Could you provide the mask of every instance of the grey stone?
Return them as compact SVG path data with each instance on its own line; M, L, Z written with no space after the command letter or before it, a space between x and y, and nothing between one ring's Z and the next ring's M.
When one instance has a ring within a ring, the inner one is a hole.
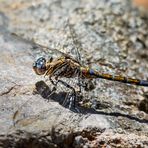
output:
M73 44L66 22L68 17L76 33L77 39L83 46L78 48L80 52L82 60L86 65L99 70L113 74L119 74L146 79L148 78L148 67L147 63L148 51L147 42L148 36L147 15L142 13L136 8L132 6L131 1L114 0L106 1L102 0L74 1L70 0L58 1L47 0L43 2L8 0L0 2L0 83L0 147L81 147L147 147L148 126L147 103L147 88L133 86L105 80L93 80L95 88L91 91L83 93L83 106L79 107L80 112L74 111L67 108L62 105L63 99L68 89L60 86L55 94L51 97L47 96L53 87L47 79L36 75L32 69L32 65L36 58L43 56L47 58L51 56L55 57L58 55L52 50L46 50L39 47L31 40L51 48L56 48L61 51L70 54L75 57L74 49L76 45ZM74 84L72 80L68 78L69 84ZM16 37L13 33L17 34L21 37Z

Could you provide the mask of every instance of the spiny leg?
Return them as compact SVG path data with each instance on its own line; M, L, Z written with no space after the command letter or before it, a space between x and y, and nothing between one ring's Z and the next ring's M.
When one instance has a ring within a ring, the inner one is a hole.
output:
M49 79L51 83L52 83L54 87L52 89L49 95L48 94L48 98L53 94L55 93L57 89L56 90L57 84L57 82L54 82L51 78L50 76Z
M78 79L79 92L80 94L82 91L82 80L79 76Z
M57 86L57 80L55 83L51 77L49 77L50 82L55 86Z
M72 102L75 109L76 95L76 93L74 88L65 82L61 80L56 79L56 82L55 82L50 78L52 77L49 78L51 82L54 86L53 90L52 90L50 95L54 93L56 89L58 83L60 83L66 87L72 90L72 94L70 96L70 100L69 98L70 101L69 108L72 108ZM69 95L70 94L67 94L64 101L63 100L63 104L64 106L67 102L67 99Z
M66 87L72 90L72 95L71 93L70 98L68 98L70 101L69 108L72 108L72 102L75 109L76 96L76 92L74 88L65 82L61 80L58 80L57 83L60 83ZM64 100L63 104L64 106L67 101L67 97L69 96L66 96L65 100Z
M66 69L67 68L67 64L63 64L63 65L62 64L60 68L63 68L61 69L61 72L59 71L59 67L53 71L55 71L55 75L57 76L55 77L55 81L51 77L49 77L50 82L53 84L54 87L53 88L49 96L51 96L56 91L56 88L59 81L58 79L58 75L61 75L62 74L62 71L64 71L64 69ZM58 72L56 73L56 72ZM63 69L63 70L62 70ZM68 84L67 85L68 85ZM67 87L67 86L66 87Z

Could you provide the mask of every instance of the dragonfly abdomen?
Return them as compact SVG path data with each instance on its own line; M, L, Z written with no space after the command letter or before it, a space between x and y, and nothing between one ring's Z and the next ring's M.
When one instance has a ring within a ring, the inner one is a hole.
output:
M113 75L106 73L101 73L92 69L86 68L81 68L81 71L83 75L83 77L90 78L100 78L114 81L118 81L123 83L127 83L137 85L144 86L148 86L148 82L147 80L143 80L135 79L131 78L118 75Z

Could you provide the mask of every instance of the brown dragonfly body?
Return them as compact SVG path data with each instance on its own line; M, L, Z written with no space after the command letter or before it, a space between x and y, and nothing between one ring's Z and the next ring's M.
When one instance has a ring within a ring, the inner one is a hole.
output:
M46 62L45 58L42 57L37 60L34 64L33 68L36 73L36 74L41 75L49 76L51 79L51 77L55 77L55 79L57 79L61 77L71 78L78 77L83 78L81 79L87 78L85 79L100 78L115 81L120 81L118 82L133 84L133 85L148 86L148 81L144 80L135 79L122 76L118 75L111 75L107 73L102 73L98 71L85 67L82 66L79 62L75 60L70 57L66 56L68 57L61 57L57 59L53 60L55 61L51 60L50 60Z

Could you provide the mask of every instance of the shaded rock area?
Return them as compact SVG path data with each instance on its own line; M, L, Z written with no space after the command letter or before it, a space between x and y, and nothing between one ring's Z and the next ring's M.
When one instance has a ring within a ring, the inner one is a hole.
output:
M92 80L94 86L93 90L84 92L82 100L82 104L77 104L79 111L71 110L63 105L64 98L67 94L67 90L60 86L56 93L50 97L52 86L46 78L36 75L32 69L32 65L36 58L43 56L47 57L54 56L54 51L48 51L36 45L33 41L49 47L58 49L63 52L74 55L74 53L69 53L70 49L72 50L75 45L70 42L71 35L67 29L66 21L69 17L69 23L72 24L77 36L77 40L83 45L79 50L83 63L95 69L113 74L121 74L125 76L142 79L148 79L148 17L146 13L142 12L132 5L131 1L127 0L81 0L77 1L69 0L35 0L37 1L29 0L8 0L6 1L0 1L0 92L0 147L23 147L27 148L31 147L40 148L49 147L54 148L63 147L67 148L72 147L80 148L81 147L129 147L144 148L148 147L148 88L129 85L103 80ZM20 36L19 38L15 34Z

